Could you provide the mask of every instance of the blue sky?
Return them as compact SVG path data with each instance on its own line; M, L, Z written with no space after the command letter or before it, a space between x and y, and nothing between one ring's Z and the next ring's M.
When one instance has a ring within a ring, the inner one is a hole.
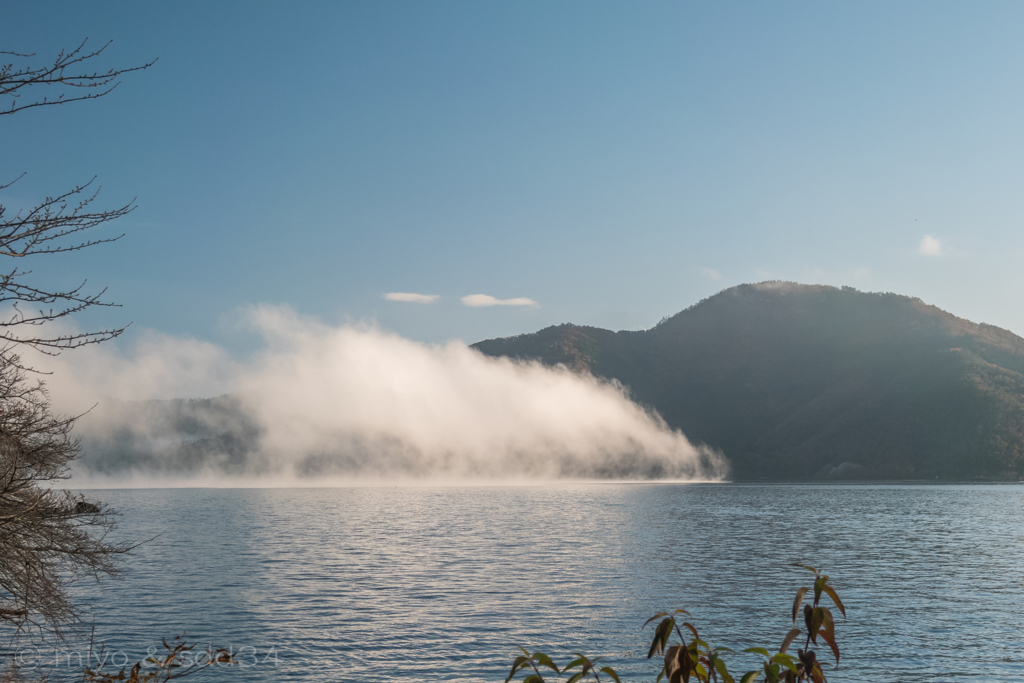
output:
M138 210L102 234L128 233L118 243L33 264L40 277L65 283L86 276L124 308L94 312L82 325L134 321L133 332L149 328L242 349L248 343L232 322L240 305L282 303L331 323L373 320L416 341L477 340L571 322L617 329L643 329L727 286L773 278L912 294L961 316L1024 333L1021 266L1024 255L1024 5L1017 3L610 3L606 2L250 3L5 3L1 48L50 58L61 48L114 41L96 67L129 66L160 58L150 70L126 76L114 94L97 101L23 112L0 122L0 173L27 176L1 196L7 206L23 206L97 175L108 207L138 197ZM465 306L462 296L535 300L536 306ZM388 291L437 295L431 304L388 300Z

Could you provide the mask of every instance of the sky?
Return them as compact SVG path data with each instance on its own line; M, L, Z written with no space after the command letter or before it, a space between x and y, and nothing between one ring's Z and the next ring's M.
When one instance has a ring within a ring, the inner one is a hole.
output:
M31 110L0 120L0 172L5 180L27 174L0 197L11 211L96 177L103 207L138 201L132 215L96 230L97 238L126 233L118 242L31 264L40 282L69 284L85 279L122 308L91 311L77 320L83 328L133 323L120 344L153 332L214 343L241 355L260 342L239 320L248 306L283 306L327 324L368 323L418 342L477 341L569 322L615 329L642 329L731 285L777 279L910 294L965 318L1024 333L1021 262L1024 258L1024 5L1019 3L873 2L846 3L374 2L265 3L6 2L0 48L50 60L62 49L113 42L94 63L98 70L157 62L100 100Z

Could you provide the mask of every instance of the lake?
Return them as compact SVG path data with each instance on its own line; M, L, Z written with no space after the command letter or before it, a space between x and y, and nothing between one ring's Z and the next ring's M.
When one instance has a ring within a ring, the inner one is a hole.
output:
M862 681L864 669L877 681L1023 680L1024 667L1024 485L567 484L542 486L486 487L105 490L89 492L122 512L118 539L146 540L125 563L125 579L79 587L81 599L95 612L96 637L116 663L142 658L163 638L187 632L190 639L234 649L240 664L196 677L208 681L348 680L503 681L519 646L546 651L563 665L573 651L603 657L629 680L653 681L659 667L644 659L653 631L640 628L648 616L667 608L684 607L712 645L777 647L790 626L789 612L796 587L808 584L809 574L790 565L795 562L825 567L847 608L848 619L837 616L838 640L844 655L839 669L825 668L830 681ZM23 654L22 662L37 661L58 676L70 674L83 644L72 642L61 653L45 647ZM737 674L757 665L749 656L733 656L730 669Z

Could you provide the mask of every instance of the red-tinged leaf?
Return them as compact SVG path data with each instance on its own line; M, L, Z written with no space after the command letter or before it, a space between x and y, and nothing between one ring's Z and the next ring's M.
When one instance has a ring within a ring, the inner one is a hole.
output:
M557 674L561 673L558 668L550 658L545 654L541 652L537 652L532 656L539 664L553 670Z
M695 638L699 638L698 632L697 631L695 627L691 624L687 622L684 622L684 626L691 631Z
M677 609L672 613L675 614L684 614L690 617L690 613L684 609L679 608L681 609Z
M834 633L830 633L824 629L823 629L818 633L830 647L835 658L837 668L840 658L840 652L835 640Z
M792 612L792 620L795 625L797 616L805 595L808 590L808 587L800 587L797 592L793 603Z
M831 586L826 584L823 589L829 596L836 607L839 608L844 617L846 617L845 607L839 598L835 590Z
M735 683L734 679L731 676L728 672L725 663L722 659L716 659L715 664L715 669L720 675L724 683Z
M760 654L765 657L770 657L770 654L767 649L759 647L752 647L744 650L743 649L743 653L753 653Z
M683 666L682 671L682 679L683 683L688 683L690 676L694 674L696 665L693 656L694 652L688 647L684 647L682 650L682 662Z
M801 633L801 629L795 628L789 631L782 644L779 651L781 653L785 653L794 640Z
M679 646L673 646L667 649L664 659L664 670L668 679L669 683L678 683L683 676L684 663L686 648Z
M829 609L822 607L825 617L822 626L823 629L834 635L834 620L832 615Z
M816 568L798 563L792 563L792 566L802 568L812 573L816 574L819 572Z
M828 683L819 664L816 661L810 673L813 683Z
M618 675L613 668L607 666L601 668L600 671L608 675L617 683L621 683Z

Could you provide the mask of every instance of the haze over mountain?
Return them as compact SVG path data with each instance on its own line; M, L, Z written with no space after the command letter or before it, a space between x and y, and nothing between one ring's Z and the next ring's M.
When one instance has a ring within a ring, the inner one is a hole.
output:
M999 477L1017 478L1024 474L1024 339L998 327L966 321L909 296L785 282L768 282L730 288L666 319L648 331L617 331L567 324L546 328L536 333L479 342L473 347L488 355L535 360L622 382L637 401L657 411L671 426L682 430L692 442L705 444L725 454L736 478L800 478L837 476L894 479Z
M259 326L276 341L256 363L237 367L236 392L213 399L129 402L105 400L81 422L86 468L95 473L238 476L405 476L456 475L614 477L719 476L721 454L737 479L877 478L882 479L1020 478L1024 473L1024 339L999 328L967 321L910 297L780 281L729 288L643 331L614 331L566 324L512 337L466 345L426 346L364 326L333 328L275 310L258 312ZM107 373L122 378L174 376L176 355L160 353ZM209 373L224 363L222 354L208 354Z

